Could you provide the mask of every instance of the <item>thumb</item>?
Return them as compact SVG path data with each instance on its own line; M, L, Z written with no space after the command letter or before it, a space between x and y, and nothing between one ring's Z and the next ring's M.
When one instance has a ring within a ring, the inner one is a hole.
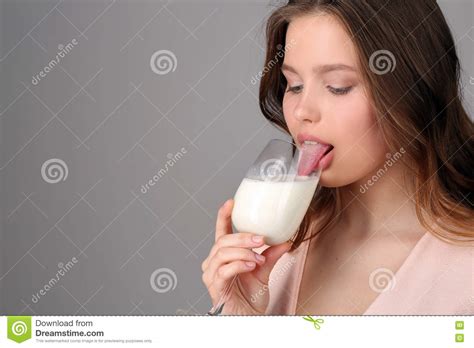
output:
M281 257L285 253L289 250L292 244L290 241L275 245L271 246L264 250L262 254L266 259L264 264L258 267L256 274L260 281L264 283L268 283L270 274L276 263Z

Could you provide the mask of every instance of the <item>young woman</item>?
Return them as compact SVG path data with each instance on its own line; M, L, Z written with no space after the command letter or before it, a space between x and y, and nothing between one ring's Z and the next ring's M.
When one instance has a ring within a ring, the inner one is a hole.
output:
M290 242L266 248L263 238L244 231L233 233L230 218L234 201L229 200L220 208L217 219L215 244L202 264L203 280L215 305L234 275L238 275L223 310L224 314L438 314L474 314L473 266L474 262L474 153L473 124L462 105L459 86L460 68L451 32L435 0L406 1L402 0L317 0L313 1L290 1L271 15L267 24L267 40L266 71L260 84L260 108L267 119L292 137L299 148L306 139L332 145L333 149L319 161L322 171L320 186L300 227Z

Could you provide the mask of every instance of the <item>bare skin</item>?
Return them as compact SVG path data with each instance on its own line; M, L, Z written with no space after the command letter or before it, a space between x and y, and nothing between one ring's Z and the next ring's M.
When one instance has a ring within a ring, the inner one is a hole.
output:
M416 218L414 202L399 187L402 183L400 174L404 168L400 165L389 169L383 178L363 194L358 193L359 186L355 183L344 188L344 197L350 197L342 214L342 221L335 227L310 242L298 296L296 314L305 315L313 313L339 315L362 315L380 294L377 287L371 288L369 280L371 273L380 268L387 268L395 275L425 231Z

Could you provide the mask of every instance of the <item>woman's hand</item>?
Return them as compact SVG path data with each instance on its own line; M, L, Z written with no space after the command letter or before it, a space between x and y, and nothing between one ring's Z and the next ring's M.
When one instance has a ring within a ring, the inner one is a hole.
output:
M233 199L228 199L218 212L215 235L215 242L208 256L202 263L202 279L208 290L214 307L223 294L226 287L232 280L234 275L238 275L228 296L221 314L244 315L264 315L269 302L268 284L270 273L279 258L291 248L291 242L287 242L267 248L260 255L251 249L260 247L264 245L264 238L251 233L242 232L232 233L231 215L234 203Z

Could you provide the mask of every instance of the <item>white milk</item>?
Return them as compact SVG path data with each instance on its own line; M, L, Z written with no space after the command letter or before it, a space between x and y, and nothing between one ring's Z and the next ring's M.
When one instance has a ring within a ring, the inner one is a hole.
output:
M232 213L232 221L238 232L248 232L265 236L265 244L270 245L280 244L288 240L293 236L300 224L307 210L320 177L303 177L306 178L298 181L267 181L244 178L237 191L234 198L235 201Z

